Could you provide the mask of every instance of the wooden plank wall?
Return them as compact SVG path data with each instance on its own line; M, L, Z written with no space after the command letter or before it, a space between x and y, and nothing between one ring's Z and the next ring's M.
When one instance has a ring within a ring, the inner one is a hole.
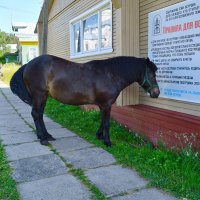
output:
M121 55L128 56L132 56L139 57L139 0L128 0L124 1L122 0L121 3L121 32L121 44L122 42L121 49ZM132 85L126 88L122 91L122 105L135 105L139 103L139 88L138 84L132 84Z
M113 52L111 53L92 56L90 56L79 58L70 59L70 26L69 21L101 2L101 0L89 0L91 1L85 0L78 0L74 1L70 0L62 0L63 4L62 8L57 5L57 4L61 3L58 1L54 1L54 3L49 14L49 22L48 27L49 25L48 38L48 53L54 55L67 59L73 60L76 62L86 62L93 59L98 59L107 58L119 55L119 45L117 45L118 37L116 24L118 19L117 15L118 11L114 9L113 10Z
M51 12L49 13L49 17L50 19L54 17L58 14L64 9L75 1L76 0L54 0L53 4L51 8Z
M140 0L140 21L139 19L140 25L140 29L139 27L140 35L140 57L147 57L148 53L148 13L174 4L177 3L184 1L182 0L167 0L169 1L161 0ZM146 95L140 87L140 94L139 103L142 104L156 107L180 112L189 114L197 116L200 116L200 108L199 104L185 102L161 98L157 99L153 99Z
M42 34L42 23L40 22L38 22L37 27L38 36L39 48L39 55L43 54L42 53L42 37L43 39Z

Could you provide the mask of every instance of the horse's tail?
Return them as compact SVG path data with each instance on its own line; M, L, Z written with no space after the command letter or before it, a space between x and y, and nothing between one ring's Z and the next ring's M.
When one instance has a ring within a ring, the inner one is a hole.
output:
M26 64L24 65L18 69L12 77L10 83L10 87L12 92L16 95L23 101L31 106L32 106L32 99L25 85L23 77L23 73L26 66Z

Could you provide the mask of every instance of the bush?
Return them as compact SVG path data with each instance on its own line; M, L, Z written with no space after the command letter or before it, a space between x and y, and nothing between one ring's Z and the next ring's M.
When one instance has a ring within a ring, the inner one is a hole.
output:
M5 64L6 63L5 56L6 55L0 57L0 64Z
M11 77L12 77L15 72L19 69L20 65L13 63L6 63L8 64L4 64L1 68L0 71L1 69L1 80L7 84L9 85Z

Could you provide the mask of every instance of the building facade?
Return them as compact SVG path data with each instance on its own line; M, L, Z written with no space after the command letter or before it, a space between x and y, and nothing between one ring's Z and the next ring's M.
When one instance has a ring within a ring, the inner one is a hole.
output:
M19 39L19 45L18 43L19 49L19 62L23 65L30 61L32 59L38 56L39 55L38 46L38 38L37 34L34 33L35 23L28 23L20 22L16 22L15 24L14 22L12 26L13 32Z
M183 2L183 0L169 0L167 1L159 0L83 0L49 0L48 27L47 53L58 56L62 58L78 62L85 62L96 59L103 59L115 56L125 55L127 56L148 57L148 50L149 46L148 41L149 25L149 13ZM114 108L113 117L133 130L142 133L151 139L151 141L155 144L160 140L172 147L178 143L178 146L186 146L189 144L196 147L200 145L200 109L199 102L182 100L174 98L161 97L157 99L152 99L140 88L138 84L133 84L121 92L116 102L118 106L126 106L121 108L123 111L117 114L118 110ZM42 9L37 26L37 31L39 35L39 41L42 41L42 24L43 26ZM155 29L158 33L160 24L159 17L155 18ZM190 142L185 142L186 138ZM187 0L192 2L195 0Z

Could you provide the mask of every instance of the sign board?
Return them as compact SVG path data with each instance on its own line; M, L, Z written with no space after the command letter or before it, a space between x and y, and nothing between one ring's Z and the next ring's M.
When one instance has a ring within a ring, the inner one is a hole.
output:
M148 57L158 66L157 77L158 82L161 92L160 97L179 100L191 102L200 103L200 0L188 0L150 13L149 12L148 27Z

